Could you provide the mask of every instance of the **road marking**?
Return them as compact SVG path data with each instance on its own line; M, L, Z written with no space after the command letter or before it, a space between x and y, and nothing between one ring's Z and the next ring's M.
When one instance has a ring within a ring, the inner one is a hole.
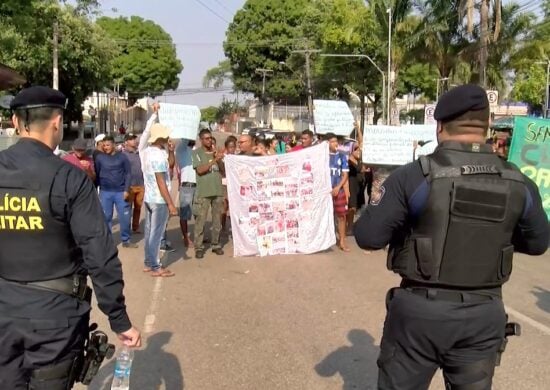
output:
M543 333L548 336L550 336L550 327L547 326L515 310L508 306L505 306L505 311L510 314L522 321L526 322L527 323L533 327L537 329Z
M162 286L162 277L155 278L155 283L153 289L151 302L145 318L143 329L144 334L152 333L154 331L154 327L156 320L156 312L159 304Z

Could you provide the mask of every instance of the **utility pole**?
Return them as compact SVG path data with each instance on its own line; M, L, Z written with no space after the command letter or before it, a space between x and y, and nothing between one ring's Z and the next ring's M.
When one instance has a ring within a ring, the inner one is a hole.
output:
M391 88L392 77L391 68L391 42L392 36L391 32L392 28L392 9L388 7L387 11L388 15L388 50L387 81L388 85L387 88L387 121L386 125L391 125L391 97L392 93Z
M262 107L261 124L263 127L264 123L264 113L265 89L265 85L266 77L269 73L269 75L273 73L273 70L269 69L268 69L259 68L255 69L255 73L262 74Z
M304 54L305 58L305 68L307 83L308 110L309 116L309 124L310 130L315 128L314 127L313 100L312 88L311 84L310 61L311 54L320 52L322 50L307 49L302 50L296 50L291 53L300 53Z
M59 88L59 80L58 59L58 34L59 36L58 22L59 21L55 20L53 26L53 89L58 90Z

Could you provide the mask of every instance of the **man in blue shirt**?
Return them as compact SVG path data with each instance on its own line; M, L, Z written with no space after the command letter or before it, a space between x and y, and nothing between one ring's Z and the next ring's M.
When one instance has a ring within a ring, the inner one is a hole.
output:
M130 229L130 206L128 202L129 192L131 181L131 166L127 157L122 153L116 152L113 136L106 136L103 140L104 153L98 154L95 160L96 180L100 190L99 195L106 221L110 229L112 228L113 208L115 206L119 220L122 244L126 248L137 248L137 244L130 243L131 234Z
M342 153L338 151L338 140L336 134L328 133L325 138L329 143L329 161L332 189L333 187L332 193L334 209L334 213L337 219L338 234L339 238L338 246L342 251L347 252L351 251L346 244L346 227L347 205L347 197L344 188L348 180L349 169L347 157Z

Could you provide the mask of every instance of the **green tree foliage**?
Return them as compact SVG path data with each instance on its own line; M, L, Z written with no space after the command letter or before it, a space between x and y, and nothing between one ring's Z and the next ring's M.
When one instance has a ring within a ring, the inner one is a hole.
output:
M232 80L232 73L231 64L229 60L222 60L216 67L209 69L203 79L203 87L207 88L211 86L215 88L218 88L222 86L226 80Z
M544 65L537 64L533 64L526 68L525 68L517 74L512 92L512 96L518 101L522 101L529 104L532 110L540 111L543 105L546 93L544 87L546 83L546 70Z
M282 66L280 62L289 62L292 50L298 48L303 48L305 44L303 27L305 22L306 6L313 0L247 0L243 7L237 13L227 29L224 50L226 55L229 60L233 74L233 82L236 89L252 93L257 96L261 96L262 84L262 76L255 71L259 68L274 70L273 76L266 80L266 95L274 99L283 98L296 98L305 93L302 82L295 73L286 66Z
M212 106L210 106L205 108L201 109L201 119L206 122L210 124L215 123L217 118L218 107Z
M177 57L176 50L171 38L161 27L153 22L136 16L128 18L121 17L117 18L100 17L96 23L117 43L118 51L111 62L112 70L110 77L118 83L122 91L126 91L131 95L140 95L147 93L154 95L159 95L164 91L170 89L176 89L179 83L178 76L183 69L181 62Z
M114 46L110 40L105 38L102 31L73 7L69 6L60 6L58 2L52 1L33 1L9 2L8 6L4 4L0 10L0 17L2 33L0 43L0 61L15 69L26 77L28 84L37 85L52 85L52 45L53 23L57 20L59 27L59 47L58 52L59 74L59 88L68 98L68 107L65 118L72 120L81 120L81 105L85 98L95 89L109 84L109 59L114 53ZM12 3L15 7L9 8Z

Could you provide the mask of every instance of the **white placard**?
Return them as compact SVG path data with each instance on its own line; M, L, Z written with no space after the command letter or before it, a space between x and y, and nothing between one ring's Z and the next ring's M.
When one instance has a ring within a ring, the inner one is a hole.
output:
M365 164L381 165L403 165L413 161L414 157L414 143L420 141L424 142L431 141L437 143L436 129L436 125L405 125L403 126L365 126L363 145L363 155L362 159Z
M197 137L201 114L200 110L197 106L166 103L160 103L159 122L169 128L171 131L170 137L176 139L184 139L195 140Z
M333 133L342 136L349 136L354 127L354 117L347 103L343 101L323 100L314 100L314 120L316 132L320 134Z
M283 254L307 254L324 250L335 244L336 240L334 226L333 205L329 161L328 143L323 143L292 153L261 157L226 155L225 161L234 251L234 256L263 256Z

